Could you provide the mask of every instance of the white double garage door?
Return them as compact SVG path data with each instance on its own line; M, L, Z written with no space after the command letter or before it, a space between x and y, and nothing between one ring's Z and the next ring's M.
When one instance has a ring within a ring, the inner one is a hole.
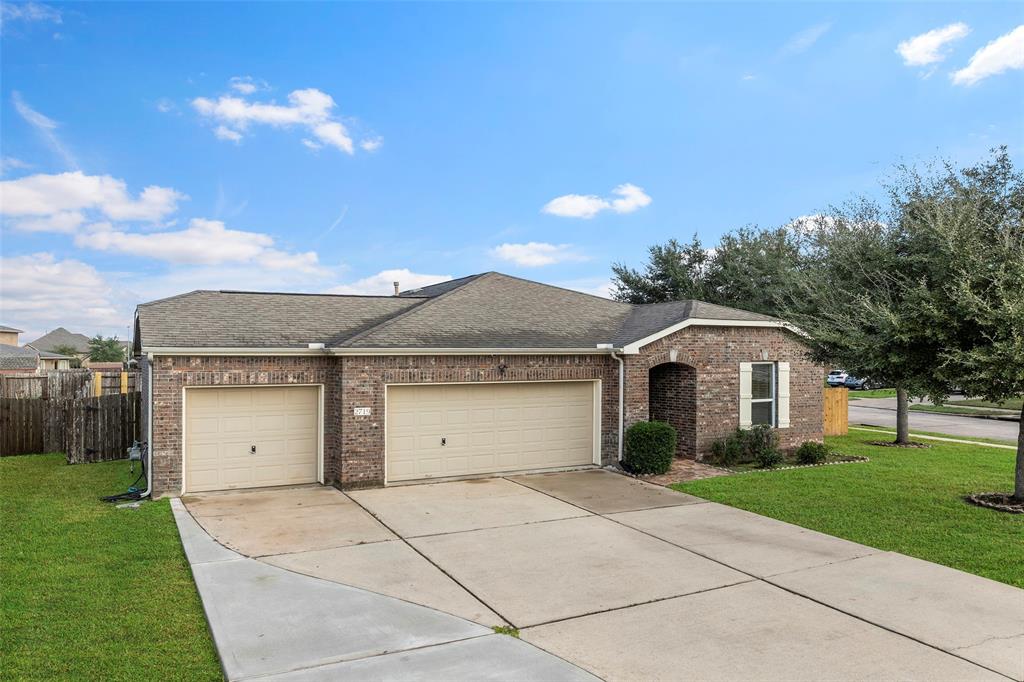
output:
M568 381L465 384L394 385L386 386L385 465L387 483L581 466L599 462L600 390L598 381ZM323 399L321 386L248 386L225 388L189 388L185 390L183 442L184 492L194 492L323 482Z

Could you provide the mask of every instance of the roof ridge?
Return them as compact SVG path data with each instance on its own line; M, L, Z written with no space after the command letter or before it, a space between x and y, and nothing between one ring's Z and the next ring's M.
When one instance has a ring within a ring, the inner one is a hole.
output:
M449 285L462 280L472 280L477 279L487 274L493 274L493 271L484 271L486 272L477 273L442 281L436 282L411 289L400 291L398 295L404 297L415 298L414 293L423 289L444 285ZM463 284L453 287L453 289L461 288L470 282L466 282Z
M530 279L495 271L490 271L484 274L492 274L536 285L539 285L555 289L598 299L598 300L623 306L630 306L635 304L631 304L579 290Z
M498 273L491 271L483 273L466 283L435 296L427 298L424 302L412 306L396 315L389 318L350 337L335 347L345 347L373 332L378 331L424 308L441 300L458 291L462 291L471 286Z

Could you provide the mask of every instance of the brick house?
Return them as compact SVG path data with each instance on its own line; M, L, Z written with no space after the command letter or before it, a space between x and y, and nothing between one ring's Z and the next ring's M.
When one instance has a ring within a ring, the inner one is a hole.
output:
M779 319L695 301L634 306L497 273L485 273L383 297L198 291L138 306L133 348L143 370L144 428L151 446L151 488L154 495L316 482L355 488L456 477L613 464L620 458L620 433L638 420L657 419L673 423L679 434L679 457L702 457L714 441L738 427L765 422L777 427L784 448L823 438L823 367L808 360L798 334Z

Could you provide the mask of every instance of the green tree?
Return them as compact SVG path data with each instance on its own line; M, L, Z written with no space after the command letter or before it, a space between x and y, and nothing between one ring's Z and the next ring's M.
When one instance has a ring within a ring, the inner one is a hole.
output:
M649 246L649 260L642 272L618 263L613 264L613 296L618 300L631 303L654 303L690 299L706 300L708 296L706 273L711 257L695 234L690 243L683 245L675 239L670 239L666 244Z
M909 396L928 396L940 401L947 396L952 386L933 371L940 342L921 327L919 311L913 306L914 286L932 265L920 242L911 238L900 219L871 201L864 200L820 214L806 225L807 247L802 267L794 272L794 287L780 299L781 316L797 325L806 335L812 357L820 362L841 365L857 376L872 378L873 383L897 388L897 444L909 443Z
M89 348L88 357L90 361L97 362L118 362L124 360L124 353L123 348L116 336L114 337L105 338L101 335L98 335L89 340Z
M991 158L961 171L947 164L923 177L910 170L904 170L905 184L892 195L909 232L915 235L929 252L932 265L929 277L917 280L911 295L922 331L937 341L935 372L970 395L997 402L1024 394L1024 174L1014 168L1005 148L993 150ZM1024 503L1024 428L1018 427L1018 437L1013 498Z
M786 226L768 230L746 227L724 235L713 249L706 249L696 235L686 246L673 239L664 244L650 247L648 261L641 272L618 263L613 266L614 298L631 303L655 303L678 300L695 299L771 315L777 313L777 297L793 285L793 271L800 266L802 237L799 232Z
M81 361L78 356L79 351L73 346L65 344L61 344L53 348L52 351L61 355L67 356L70 358L69 365L74 368L80 367Z

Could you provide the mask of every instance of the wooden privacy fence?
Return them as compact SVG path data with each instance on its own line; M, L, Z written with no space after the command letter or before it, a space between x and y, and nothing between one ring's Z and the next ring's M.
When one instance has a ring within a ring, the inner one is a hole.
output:
M824 436L844 435L848 434L848 389L827 387L824 396Z
M55 399L92 397L104 395L134 392L140 390L138 370L126 371L93 371L86 369L52 371L42 375L0 375L0 398L32 398Z
M140 435L140 392L82 398L44 399L0 398L0 456L52 452L65 452L69 464L102 461L125 458L127 449Z

